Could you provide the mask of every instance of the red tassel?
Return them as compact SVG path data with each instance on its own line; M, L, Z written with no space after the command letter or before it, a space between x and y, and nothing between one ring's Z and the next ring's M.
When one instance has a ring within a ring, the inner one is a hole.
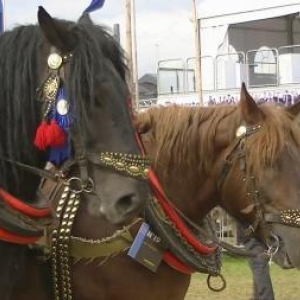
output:
M66 135L62 128L59 126L55 120L51 120L51 122L47 129L48 146L53 147L60 147L64 145L66 141Z
M46 150L46 148L51 147L59 147L64 145L66 141L66 137L65 133L61 127L59 127L59 126L55 120L52 120L50 124L45 121L42 121L42 122L37 129L35 138L34 143L35 146L40 150Z
M35 138L34 143L35 146L40 150L45 150L48 146L48 141L47 136L48 126L49 126L46 121L42 121L38 128L37 129Z

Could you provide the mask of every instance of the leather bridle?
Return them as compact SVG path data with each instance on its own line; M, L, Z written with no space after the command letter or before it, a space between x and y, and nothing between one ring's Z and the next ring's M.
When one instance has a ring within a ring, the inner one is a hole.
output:
M247 159L245 149L247 137L253 134L257 134L260 130L262 126L258 125L259 126L240 126L237 131L236 138L225 159L222 165L218 182L218 187L221 192L225 182L228 178L228 175L237 162L239 164L239 168L243 175L243 179L246 183L246 195L251 201L255 210L255 219L245 230L245 236L256 234L259 228L263 233L263 238L268 248L267 253L271 257L278 251L280 244L280 239L272 231L269 224L276 223L288 226L300 228L300 210L296 209L280 210L276 213L265 212L262 205L261 193L256 184L255 177L253 174L247 174Z

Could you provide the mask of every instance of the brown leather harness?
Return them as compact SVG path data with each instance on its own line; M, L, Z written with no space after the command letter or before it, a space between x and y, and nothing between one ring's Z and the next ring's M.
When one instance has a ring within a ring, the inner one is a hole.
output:
M247 175L245 146L247 141L247 137L258 132L262 128L259 124L258 126L240 126L237 131L237 136L235 141L227 156L226 157L221 169L218 185L219 189L221 190L224 183L228 177L229 172L238 160L239 165L239 169L243 172L244 176L243 180L246 182L246 194L251 200L255 209L255 219L245 230L245 235L247 236L253 235L260 228L264 234L263 238L268 247L267 254L271 257L278 251L280 244L279 237L274 234L268 224L277 223L289 226L300 228L300 210L296 209L290 210L281 210L276 213L265 212L262 206L261 194L256 184L254 175Z

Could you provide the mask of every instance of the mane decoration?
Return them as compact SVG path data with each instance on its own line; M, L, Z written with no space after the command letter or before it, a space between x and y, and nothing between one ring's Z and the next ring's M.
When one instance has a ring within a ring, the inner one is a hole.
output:
M34 144L39 150L44 151L49 149L48 156L48 160L56 165L61 165L64 161L70 157L71 152L71 148L69 134L69 129L74 120L74 117L71 113L73 103L68 97L64 84L64 78L63 65L67 63L72 57L72 52L62 57L59 53L52 51L47 60L49 69L49 74L47 78L40 89L38 89L39 95L39 100L43 102L42 115L42 119L41 123L37 129Z

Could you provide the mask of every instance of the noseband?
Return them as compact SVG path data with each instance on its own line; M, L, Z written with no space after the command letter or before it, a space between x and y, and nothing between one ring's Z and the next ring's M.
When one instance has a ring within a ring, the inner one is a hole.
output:
M276 223L288 226L300 228L300 210L296 209L283 210L279 210L278 213L274 213L264 212L260 191L257 187L254 175L250 174L250 177L247 173L246 164L246 158L245 148L248 136L255 134L261 129L260 125L256 126L240 126L236 133L236 139L229 153L226 157L221 169L220 175L218 181L218 187L220 191L227 177L235 162L239 159L239 168L241 172L243 172L244 177L243 179L246 183L246 195L251 201L255 209L255 219L253 223L248 225L245 231L245 236L254 234L260 226L264 235L264 239L271 252L270 256L274 255L277 251L280 243L279 238L272 233L268 224ZM274 244L276 245L274 250Z

